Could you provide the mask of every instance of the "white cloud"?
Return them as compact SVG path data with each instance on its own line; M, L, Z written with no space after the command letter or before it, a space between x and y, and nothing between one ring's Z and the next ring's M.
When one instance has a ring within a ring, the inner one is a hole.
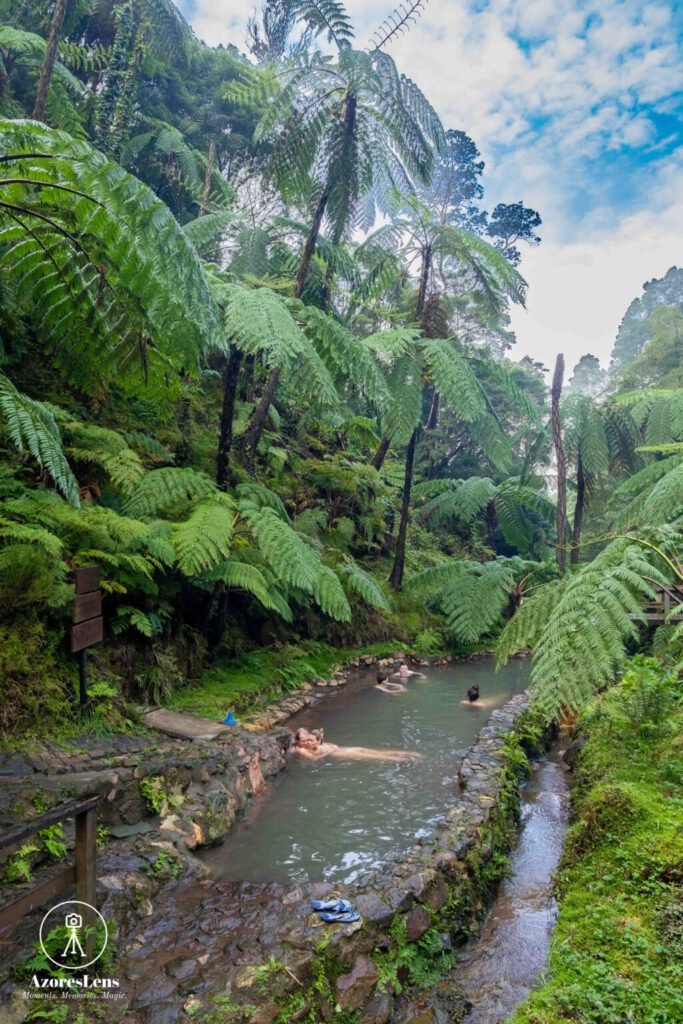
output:
M683 208L673 200L682 193L683 173L666 154L639 172L637 165L647 152L651 161L663 146L648 108L655 107L660 113L677 114L674 95L682 86L680 35L676 30L676 5L666 0L565 0L493 0L473 13L464 0L430 0L420 21L389 49L401 69L418 82L448 126L466 130L479 146L486 163L486 205L523 200L543 215L542 246L525 254L522 269L530 284L529 311L514 313L520 355L528 352L549 362L563 348L569 365L587 350L607 359L622 314L645 280L662 274L673 264L683 262L680 242ZM211 44L232 42L243 49L251 1L239 6L234 0L196 0L192 22L198 34ZM385 0L346 0L361 48L393 5Z
M646 280L663 276L672 265L683 266L683 198L683 172L669 174L661 194L655 199L663 205L628 216L610 230L589 231L585 240L570 244L549 240L526 256L522 270L530 285L528 310L513 310L512 325L519 337L513 359L527 354L551 367L557 352L562 351L569 371L583 353L591 352L607 365L619 322L632 299L638 296ZM667 204L664 199L667 194L677 198Z

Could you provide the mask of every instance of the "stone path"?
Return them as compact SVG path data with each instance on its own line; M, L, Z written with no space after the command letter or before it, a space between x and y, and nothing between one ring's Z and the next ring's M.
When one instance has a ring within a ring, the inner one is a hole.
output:
M196 715L158 708L143 713L142 718L143 723L146 727L165 734L182 739L195 740L212 740L231 731L233 727Z

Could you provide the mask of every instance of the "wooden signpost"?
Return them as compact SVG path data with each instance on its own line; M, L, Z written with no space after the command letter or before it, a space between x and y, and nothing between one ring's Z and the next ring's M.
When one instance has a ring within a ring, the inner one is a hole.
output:
M75 586L76 596L73 611L70 639L71 645L71 653L79 653L79 704L82 712L88 707L87 681L87 649L103 640L102 598L100 587L100 569L96 566L75 569Z

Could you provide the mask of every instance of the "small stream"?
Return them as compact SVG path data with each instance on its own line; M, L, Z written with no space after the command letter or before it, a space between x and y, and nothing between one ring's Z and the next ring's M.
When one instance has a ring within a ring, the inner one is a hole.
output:
M538 981L547 964L549 946L557 910L552 891L552 876L558 865L566 833L569 805L568 769L562 760L562 751L556 745L545 759L536 764L532 775L522 794L522 818L519 839L511 854L510 876L503 881L480 934L461 955L453 977L464 989L473 1006L464 1024L499 1024L507 1019Z

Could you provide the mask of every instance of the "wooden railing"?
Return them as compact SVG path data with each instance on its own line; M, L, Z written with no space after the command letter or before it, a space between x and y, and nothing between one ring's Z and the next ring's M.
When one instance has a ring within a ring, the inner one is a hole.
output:
M643 611L648 621L657 622L676 622L683 621L683 586L672 586L660 591L656 597L642 604ZM638 616L632 616L635 620Z
M34 886L0 908L0 931L34 909L44 905L59 895L70 890L75 892L75 898L94 907L96 896L96 862L97 808L102 800L102 796L91 796L62 803L25 823L4 832L0 837L0 850L15 846L48 826L73 818L75 819L75 862L47 880Z

